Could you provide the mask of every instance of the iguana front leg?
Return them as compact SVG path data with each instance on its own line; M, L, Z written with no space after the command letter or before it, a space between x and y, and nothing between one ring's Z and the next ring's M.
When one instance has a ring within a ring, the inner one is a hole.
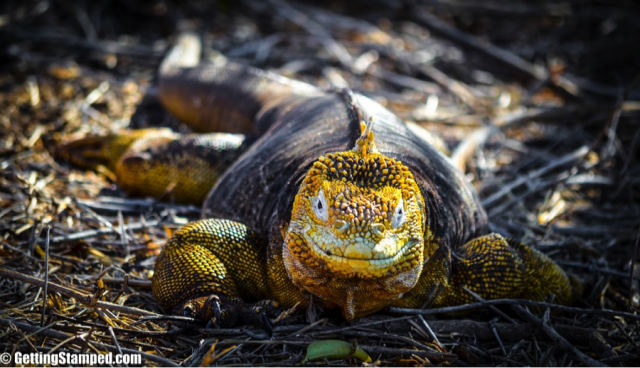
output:
M471 240L462 247L451 253L440 249L434 255L425 265L419 281L411 292L404 298L395 303L396 306L419 308L428 302L432 307L452 306L476 302L475 298L461 287L466 287L484 299L517 298L542 301L553 294L555 303L567 305L578 299L582 292L582 287L578 279L565 273L555 262L545 255L521 243L494 233ZM429 296L433 300L426 300Z
M208 219L190 223L185 226L168 241L156 262L152 285L156 299L166 311L176 314L189 315L208 322L213 316L224 325L234 325L239 317L245 322L260 322L258 314L264 312L272 318L279 304L268 300L270 293L267 277L267 261L260 249L266 248L266 240L240 223L228 220Z
M245 136L240 134L216 133L181 135L162 128L158 129L125 130L100 137L89 137L66 144L58 151L58 156L84 168L96 170L105 170L113 174L118 184L128 193L132 195L158 198L168 193L178 202L185 203L201 204L210 190L221 175L245 150Z

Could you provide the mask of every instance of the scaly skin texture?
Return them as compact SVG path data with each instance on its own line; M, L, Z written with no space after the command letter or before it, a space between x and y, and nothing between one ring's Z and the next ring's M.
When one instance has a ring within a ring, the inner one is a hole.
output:
M460 287L466 287L485 299L516 298L544 301L551 295L556 303L566 305L573 304L582 293L582 285L575 276L566 274L558 265L545 255L519 242L505 238L498 234L493 233L471 240L459 249L453 256L443 249L438 249L432 259L425 264L425 269L418 283L403 300L391 304L395 306L410 308L419 308L427 302L431 307L442 307L477 302L476 298ZM426 297L433 294L431 300Z
M103 137L89 137L69 143L60 150L58 156L84 168L105 171L114 175L119 185L131 195L172 198L181 203L202 204L212 185L219 177L237 158L246 148L242 145L246 137L240 134L218 133L183 135L172 132L168 129L142 129L140 130L126 130ZM184 170L187 166L191 175L184 175Z
M396 132L406 132L408 138L401 149L385 140L381 144L392 154L378 152L371 123L365 125L354 95L340 92L348 100L345 106L312 87L294 83L251 68L220 66L170 74L170 82L160 80L160 97L173 112L185 108L199 130L233 124L232 117L242 117L238 131L265 134L247 151L243 135L215 134L181 136L166 130L129 131L102 138L89 138L64 146L60 155L86 168L105 167L115 173L119 185L132 194L158 197L170 193L179 202L201 202L217 181L221 182L211 190L208 206L218 206L230 216L197 221L184 227L169 240L156 262L152 291L165 310L231 326L244 316L272 315L278 307L306 306L310 297L328 307L339 308L346 319L359 318L390 305L413 308L464 304L475 300L464 287L487 299L507 297L543 300L553 294L557 303L570 304L581 295L581 285L548 257L520 243L495 234L484 235L485 215L462 176L437 151L405 129L404 125L372 102L363 100L375 114L381 113L383 138L395 137L392 142L405 138ZM318 151L318 134L331 133L356 134L348 147L339 139L328 142L343 149L307 158L310 147ZM202 116L198 115L188 91L194 85L198 101L210 101ZM212 196L240 184L252 186L253 190L229 191L236 197ZM248 157L260 165L244 171ZM428 175L446 179L434 185ZM342 115L325 106L347 109ZM268 147L270 155L263 154L258 148ZM256 201L255 210L245 202ZM242 107L249 100L249 113ZM295 141L286 137L297 133ZM227 93L238 98L220 97Z

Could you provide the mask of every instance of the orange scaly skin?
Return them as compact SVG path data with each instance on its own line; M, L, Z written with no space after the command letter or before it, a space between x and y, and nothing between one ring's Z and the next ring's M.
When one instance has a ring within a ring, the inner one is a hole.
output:
M406 126L376 103L341 92L347 103L332 101L331 95L252 68L234 65L172 72L169 83L160 81L160 99L172 107L194 104L187 92L194 85L198 96L210 94L205 111L198 119L197 128L234 124L227 117L242 115L242 122L255 121L258 135L265 134L246 151L243 136L224 133L182 136L165 130L130 131L101 138L90 138L68 144L60 154L76 164L93 169L102 164L116 174L118 183L131 194L159 197L168 191L181 202L201 202L218 179L220 183L212 190L204 210L220 209L226 216L192 222L173 235L156 261L153 290L158 302L168 311L229 325L246 315L274 315L277 306L307 305L310 295L326 306L339 308L346 319L359 318L390 305L417 309L426 304L438 307L468 303L475 300L462 286L487 299L508 297L544 300L552 293L557 303L570 304L581 295L581 285L544 254L497 234L485 234L486 216L461 174L423 139L416 143L422 134L405 130ZM318 135L340 131L356 139L358 122L361 136L345 148L344 140L335 139L329 143L342 149L308 157L317 146ZM387 154L377 151L371 123L364 125L357 101L381 117L382 141L376 142ZM388 144L389 139L407 144L408 149ZM326 106L336 106L348 113L328 111ZM436 186L426 174L442 179ZM412 152L423 159L411 162ZM245 109L244 102L249 100L250 112Z

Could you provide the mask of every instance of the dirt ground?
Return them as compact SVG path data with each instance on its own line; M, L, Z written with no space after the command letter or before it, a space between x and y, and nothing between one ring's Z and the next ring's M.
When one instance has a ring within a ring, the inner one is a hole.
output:
M206 1L125 0L83 1L59 0L6 0L0 6L0 350L5 353L102 352L142 354L142 365L299 366L311 341L337 339L358 345L370 355L373 362L363 362L350 355L307 363L324 366L500 365L505 366L640 366L639 266L640 198L640 5L632 1L569 0L565 1L380 0L286 2L282 0ZM312 322L302 310L277 324L271 337L259 326L224 329L188 324L165 316L153 297L149 283L156 257L171 234L199 215L199 207L172 203L170 193L162 198L130 198L119 188L108 170L85 171L57 158L56 150L64 142L91 134L100 134L125 128L166 127L186 133L189 129L163 111L157 99L156 71L165 53L182 30L195 30L204 40L203 60L224 57L324 87L347 86L380 102L402 118L439 134L478 192L490 218L490 230L521 240L546 254L585 282L584 296L571 308L506 300L494 306L480 301L469 313L453 317L442 316L443 310L388 310L349 323L332 311L321 311Z

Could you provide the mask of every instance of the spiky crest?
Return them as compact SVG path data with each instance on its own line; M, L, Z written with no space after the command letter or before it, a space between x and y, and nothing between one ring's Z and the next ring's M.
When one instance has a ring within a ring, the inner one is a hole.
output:
M372 130L373 123L373 119L374 118L370 117L368 124L361 120L360 123L361 131L361 135L356 141L355 148L354 146L353 151L359 154L363 157L375 153L379 153L375 145L373 129Z

